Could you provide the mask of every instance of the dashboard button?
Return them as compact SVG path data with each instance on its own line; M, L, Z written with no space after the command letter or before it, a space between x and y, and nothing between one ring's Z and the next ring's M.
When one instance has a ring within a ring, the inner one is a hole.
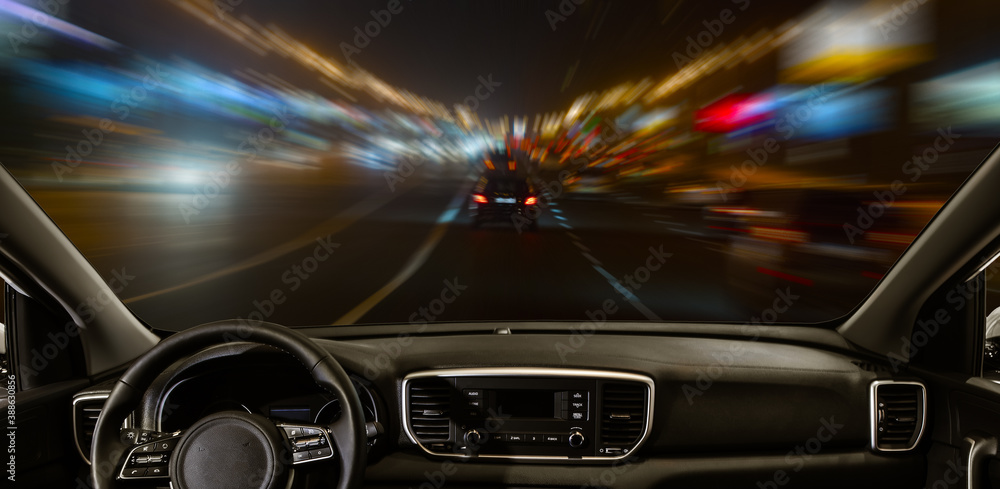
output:
M547 435L542 435L543 437L544 442L548 444L559 444L561 441L561 435L549 434L545 434Z
M178 440L177 438L172 438L159 441L153 443L154 447L154 451L160 452L169 451L173 450Z
M293 462L301 462L306 461L312 458L311 451L302 450L304 451L293 452Z
M284 427L285 434L289 437L298 437L303 435L301 427Z
M572 402L576 400L582 400L586 401L588 398L588 391L569 391L569 401Z
M543 435L537 434L529 434L525 437L527 442L534 443L539 443L543 442Z
M145 468L125 468L123 474L127 477L144 477L147 469Z
M168 469L167 466L161 466L152 466L146 469L146 476L155 477L166 477L168 473Z
M303 435L319 435L323 433L321 429L317 428L303 427L301 429Z
M525 438L523 434L508 434L506 440L507 441L509 442L520 443L525 441Z
M585 411L573 411L571 412L570 413L570 419L573 420L587 420L587 412Z
M482 397L482 390L480 389L464 389L463 391L463 395L467 397L473 398L477 398Z
M587 402L585 401L581 401L577 400L579 401L574 401L570 402L569 407L570 409L575 410L586 410L587 408Z

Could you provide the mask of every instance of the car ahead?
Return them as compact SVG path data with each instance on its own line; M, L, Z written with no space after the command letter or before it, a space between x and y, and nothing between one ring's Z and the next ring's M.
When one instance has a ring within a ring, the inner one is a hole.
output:
M483 173L475 185L469 198L469 214L473 227L478 227L487 222L510 222L518 230L526 229L532 231L537 231L540 212L539 195L527 176L516 172L495 170Z

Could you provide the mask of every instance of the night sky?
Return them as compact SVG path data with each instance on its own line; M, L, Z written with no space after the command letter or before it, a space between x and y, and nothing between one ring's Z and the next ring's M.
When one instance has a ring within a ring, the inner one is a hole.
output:
M452 106L473 94L483 76L501 84L478 108L481 115L489 117L565 110L577 96L648 76L659 79L678 70L671 54L685 46L685 37L705 29L701 21L714 19L726 7L736 12L736 19L719 37L724 40L795 15L811 2L770 2L766 7L743 0L673 0L639 1L584 0L579 6L571 0L554 1L520 0L479 1L399 0L401 9L352 60L389 83ZM316 81L316 75L273 54L260 58L169 2L122 0L80 0L70 3L70 20L153 57L191 60L224 73L246 68L272 72L301 86L332 97L337 95ZM357 28L373 20L371 10L385 11L390 1L231 0L235 17L246 15L265 26L272 24L343 64L342 42L354 43Z

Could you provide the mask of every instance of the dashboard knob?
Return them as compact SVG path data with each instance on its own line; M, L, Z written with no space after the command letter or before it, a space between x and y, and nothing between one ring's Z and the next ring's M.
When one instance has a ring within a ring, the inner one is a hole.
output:
M484 440L484 436L477 430L473 429L469 429L465 434L464 439L467 445L472 445L472 446L481 444Z
M583 446L586 440L584 435L579 431L572 431L569 435L568 440L570 447L575 448L579 448Z

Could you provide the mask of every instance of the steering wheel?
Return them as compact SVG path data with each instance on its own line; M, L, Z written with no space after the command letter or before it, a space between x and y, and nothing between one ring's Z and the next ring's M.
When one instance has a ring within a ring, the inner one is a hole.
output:
M301 333L273 323L263 323L253 326L230 320L206 324L177 333L162 341L141 357L121 376L108 397L96 424L91 452L91 476L95 489L109 489L120 486L119 481L138 479L152 482L169 480L175 489L228 488L282 489L291 482L292 468L300 465L339 461L340 471L338 489L360 488L366 464L366 431L361 402L347 374L332 356ZM342 411L340 417L330 425L287 424L242 411L226 411L206 416L180 433L143 433L122 437L121 426L128 414L138 407L145 391L159 374L175 362L208 347L234 341L259 343L280 349L297 359L309 372L316 383L339 398Z

